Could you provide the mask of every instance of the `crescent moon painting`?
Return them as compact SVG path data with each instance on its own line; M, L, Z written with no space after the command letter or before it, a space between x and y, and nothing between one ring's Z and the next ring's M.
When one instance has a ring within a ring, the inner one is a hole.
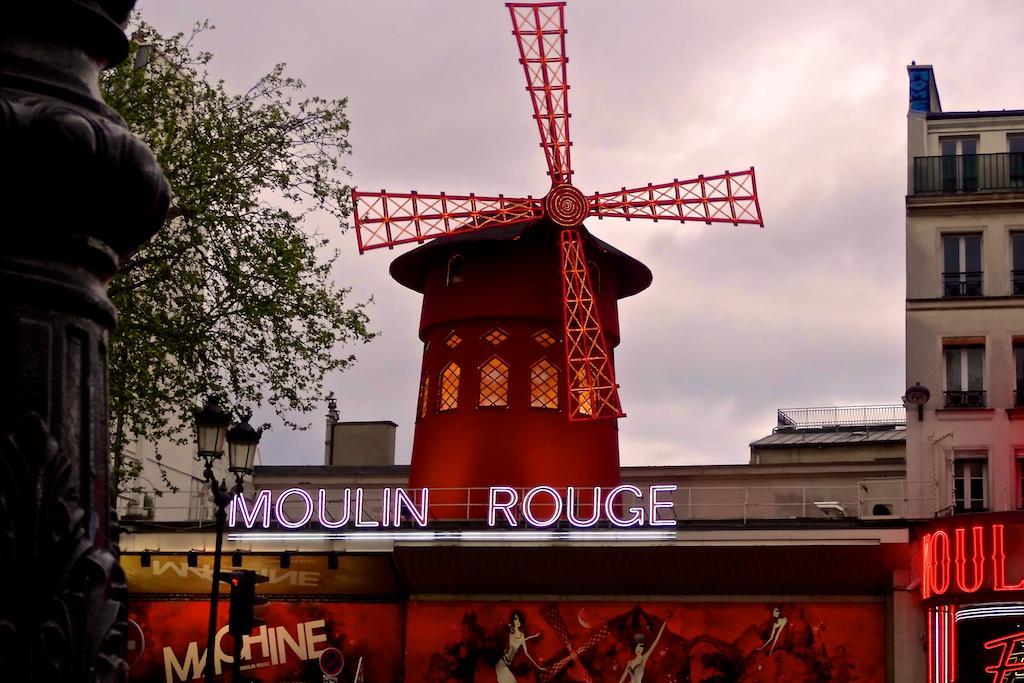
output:
M585 612L585 608L581 608L578 614L577 619L580 626L586 629L590 629L592 624L586 619Z

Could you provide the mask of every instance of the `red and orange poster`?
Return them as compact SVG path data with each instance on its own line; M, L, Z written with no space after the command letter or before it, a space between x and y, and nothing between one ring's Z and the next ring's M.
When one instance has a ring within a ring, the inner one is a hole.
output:
M420 603L408 605L405 670L406 683L532 682L688 683L709 682L819 682L841 683L886 681L885 623L883 603L690 603L526 602Z
M243 641L242 670L244 678L261 682L330 683L345 681L397 681L401 679L402 627L402 604L272 602L258 609L258 615L267 622ZM133 601L129 615L135 625L129 644L130 680L137 681L172 683L201 680L205 665L208 603L204 601ZM230 679L232 639L226 632L227 606L221 602L219 623L223 626L218 638L216 663L217 681Z
M529 683L682 683L717 682L882 683L886 673L884 608L881 602L818 603L534 602L415 602L411 604L272 602L259 610L266 624L246 639L242 658L245 680L285 682ZM201 679L205 661L206 603L200 601L133 602L131 616L142 632L132 642L132 680L174 683ZM217 660L218 681L229 679L231 642L225 628L220 635Z

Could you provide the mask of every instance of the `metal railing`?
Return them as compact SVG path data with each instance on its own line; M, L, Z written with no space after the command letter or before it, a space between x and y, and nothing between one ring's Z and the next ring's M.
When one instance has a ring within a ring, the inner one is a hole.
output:
M945 408L982 408L986 407L986 392L983 390L968 390L964 391L945 391Z
M990 191L1024 191L1024 152L1005 153L914 157L913 162L914 194L943 193L968 193Z
M803 429L834 429L864 427L897 426L906 424L906 408L902 405L875 405L873 406L844 406L779 409L776 431Z
M965 271L961 272L943 272L943 297L974 297L983 295L983 271Z

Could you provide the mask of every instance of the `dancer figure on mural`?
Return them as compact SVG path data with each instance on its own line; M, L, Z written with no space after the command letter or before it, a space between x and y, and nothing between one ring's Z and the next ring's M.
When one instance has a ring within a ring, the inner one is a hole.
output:
M634 635L634 658L627 663L618 683L642 683L646 664L651 655L655 650L671 616L670 612L663 622L654 641L648 650L646 646L644 634Z
M788 623L788 618L781 615L781 611L779 607L775 607L772 614L774 620L770 633L765 643L755 650L762 650L770 645L768 654L771 655L777 645L782 632Z
M517 652L521 649L532 665L541 671L546 671L546 668L540 666L528 652L527 641L538 637L539 633L528 636L524 634L524 618L522 612L517 610L512 612L509 627L510 631L508 645L502 656L495 665L497 683L518 683L510 668Z

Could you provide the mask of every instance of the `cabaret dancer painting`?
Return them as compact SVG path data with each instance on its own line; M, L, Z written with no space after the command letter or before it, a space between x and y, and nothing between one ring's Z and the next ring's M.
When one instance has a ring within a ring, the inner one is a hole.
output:
M510 619L508 645L502 656L495 665L495 671L497 683L518 683L510 668L517 653L520 649L531 664L540 671L546 671L546 668L542 667L533 659L528 650L527 642L532 639L537 638L539 634L525 635L524 628L524 617L521 611L516 610L512 612Z
M648 650L645 644L646 637L642 634L637 634L634 638L634 646L633 651L635 656L628 662L618 683L642 683L646 665L649 658L654 653L671 616L671 612L669 612L662 624L655 639Z

